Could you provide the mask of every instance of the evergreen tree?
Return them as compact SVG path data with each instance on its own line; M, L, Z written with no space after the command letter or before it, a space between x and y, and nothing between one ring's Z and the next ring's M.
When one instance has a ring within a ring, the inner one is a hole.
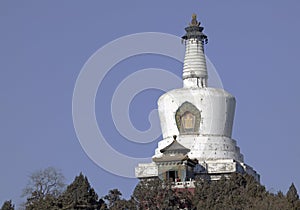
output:
M182 191L177 191L172 188L171 184L167 182L162 182L159 178L155 179L141 180L135 189L133 195L132 200L139 209L147 209L152 210L163 209L168 210L181 208L190 208L192 205L191 199L192 195L187 189L182 189Z
M1 209L2 210L14 210L14 205L13 205L11 200L7 201L5 201L2 206Z
M109 210L132 210L137 209L137 208L133 200L131 199L129 200L121 199L117 201L116 201L113 206L110 207Z
M114 190L110 190L108 195L104 196L104 199L108 201L108 207L110 208L116 204L117 202L121 200L122 193L117 189L112 189Z
M286 196L292 210L293 209L300 209L300 205L299 196L297 192L297 190L294 184L295 183L292 183L288 191Z
M104 197L108 205L101 199L99 199L97 194L90 184L87 178L81 172L59 197L59 194L62 188L52 187L60 180L59 176L53 176L52 170L44 170L30 176L30 183L26 188L28 197L24 209L29 210L125 210L144 209L151 210L196 209L206 210L223 209L247 210L254 209L291 210L300 210L300 203L298 194L295 186L293 182L285 196L280 190L277 194L270 193L251 176L247 174L233 174L223 177L217 181L212 181L202 178L196 177L195 187L193 195L187 188L173 188L172 183L164 182L157 178L141 180L136 187L130 200L122 199L122 193L117 189L110 190L108 194ZM5 201L0 210L14 210L14 206L11 201ZM52 179L54 177L59 179Z
M220 180L216 181L196 180L196 187L194 196L193 201L194 206L198 209L265 209L262 204L265 204L262 199L265 198L266 191L265 188L255 181L254 178L248 175L234 174L227 177L222 177Z
M62 209L75 210L79 209L92 210L99 209L104 205L104 201L102 199L98 199L98 196L93 188L91 187L89 182L87 178L81 172L80 175L76 177L74 181L69 185L64 193L59 197L58 202L58 206Z
M60 209L58 207L57 198L52 195L46 195L46 196L42 198L36 199L33 201L32 201L29 199L28 199L26 204L25 207L26 210L42 210L40 209L47 210L56 210Z
M193 208L197 207L197 209L205 210L208 209L241 209L245 210L256 209L287 210L296 209L300 209L299 201L299 197L296 190L295 186L291 186L287 196L284 196L282 192L278 192L278 194L275 194L267 192L264 186L260 185L252 176L245 174L233 174L225 178L226 177L222 177L219 181L208 181L204 179L200 179L196 181L196 186L194 195L193 200Z

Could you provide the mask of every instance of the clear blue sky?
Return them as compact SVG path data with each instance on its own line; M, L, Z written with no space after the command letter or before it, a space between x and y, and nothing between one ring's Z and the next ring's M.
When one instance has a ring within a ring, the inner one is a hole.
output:
M126 1L29 1L8 1L0 1L0 164L1 168L0 189L0 202L9 199L18 204L22 201L20 197L22 188L26 185L30 172L50 166L61 169L68 184L82 171L88 178L100 197L106 194L111 188L119 188L125 197L129 196L137 183L136 179L123 178L106 172L91 161L81 147L74 130L72 118L72 96L76 80L84 63L95 51L109 42L125 35L141 32L161 32L182 36L192 13L197 13L209 38L209 43L206 47L206 53L215 66L223 82L224 88L237 98L233 137L238 143L247 163L255 168L261 176L261 181L269 190L286 192L292 181L300 191L300 140L299 136L300 102L299 64L300 34L299 24L300 16L300 2L296 0L240 1L236 0L222 1L211 0L207 1L178 0ZM170 59L159 56L138 56L117 64L100 88L102 92L96 99L98 122L108 122L100 128L113 147L120 152L137 157L147 157L153 154L158 140L149 144L142 145L130 143L117 132L109 114L111 96L118 82L130 74L142 68L162 68L181 75L181 64ZM148 115L151 110L156 108L156 101L162 92L151 90L140 93L134 100L130 109L133 123L139 129L144 130L148 128Z

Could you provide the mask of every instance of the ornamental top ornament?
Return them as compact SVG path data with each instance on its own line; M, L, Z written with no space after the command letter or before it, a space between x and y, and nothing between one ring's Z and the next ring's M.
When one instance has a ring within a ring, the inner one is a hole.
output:
M197 21L197 16L194 12L194 14L192 14L192 19L190 24L188 25L193 26L200 26L200 22Z
M198 15L194 14L192 15L192 19L188 26L188 27L185 28L186 32L187 33L183 36L182 37L183 40L187 40L193 38L191 39L196 39L204 44L204 43L207 44L208 40L207 36L202 32L204 28L200 26L201 23L197 21L197 16Z

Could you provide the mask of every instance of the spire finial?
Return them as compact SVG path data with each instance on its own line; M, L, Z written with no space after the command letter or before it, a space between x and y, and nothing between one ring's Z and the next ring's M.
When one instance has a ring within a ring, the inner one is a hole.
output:
M192 19L190 24L188 25L193 26L199 26L200 24L201 23L197 21L197 16L194 12L192 15Z
M200 41L205 41L202 43L207 43L208 40L206 35L203 33L202 32L204 28L200 26L201 23L197 21L197 16L194 12L192 15L192 19L190 23L189 22L189 26L185 28L185 29L187 33L181 38L185 40L192 38L195 38Z

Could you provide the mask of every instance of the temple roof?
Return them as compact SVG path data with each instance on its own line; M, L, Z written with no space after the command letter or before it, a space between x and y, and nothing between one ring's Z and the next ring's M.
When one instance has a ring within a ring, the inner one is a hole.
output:
M191 150L187 148L182 145L176 140L176 136L173 136L174 139L173 142L166 147L160 150L161 153L180 153L185 155L186 154Z
M173 142L166 147L160 150L163 153L162 156L158 157L154 157L152 160L157 163L158 162L181 162L187 160L187 161L193 163L191 164L195 164L197 163L193 160L189 159L188 155L187 154L190 150L179 143L176 139L177 136L175 135L172 137L174 138Z
M154 157L152 160L157 163L158 162L176 162L180 161L180 162L185 160L189 160L188 156L186 155L181 154L177 154L175 155L164 155L161 157Z

